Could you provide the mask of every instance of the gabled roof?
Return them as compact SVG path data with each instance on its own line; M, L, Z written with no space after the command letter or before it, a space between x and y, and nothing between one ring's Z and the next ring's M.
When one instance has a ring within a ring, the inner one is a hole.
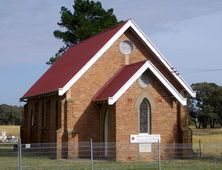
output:
M140 62L125 66L118 71L96 94L93 99L94 101L98 101L107 100L110 105L114 104L121 96L148 68L160 81L169 91L182 105L186 105L187 103L187 99L182 96L174 87L163 75L151 62L152 61L144 61Z
M76 45L72 47L64 53L62 57L47 70L43 75L24 95L21 99L26 99L26 98L39 95L53 92L57 92L60 96L66 93L67 90L88 70L108 49L128 28L132 28L136 34L150 49L156 56L161 61L177 80L191 96L195 97L196 94L190 87L182 78L182 77L174 72L173 68L165 58L159 52L145 35L137 26L131 19L127 21L119 24L114 27L89 38Z
M63 95L71 86L70 85L74 83L85 71L87 66L88 69L95 61L94 57L99 54L100 57L101 51L106 43L125 25L125 22L119 24L114 27L89 38L70 48L64 53L62 57L49 68L40 78L24 95L22 99L26 98L47 93L55 92L59 91L59 95Z

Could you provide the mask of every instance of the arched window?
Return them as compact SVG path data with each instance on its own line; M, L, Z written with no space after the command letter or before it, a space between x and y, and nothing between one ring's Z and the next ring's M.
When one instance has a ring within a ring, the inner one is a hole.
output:
M145 99L144 98L140 105L140 133L149 133L150 135L151 131L151 120L150 107L149 102Z

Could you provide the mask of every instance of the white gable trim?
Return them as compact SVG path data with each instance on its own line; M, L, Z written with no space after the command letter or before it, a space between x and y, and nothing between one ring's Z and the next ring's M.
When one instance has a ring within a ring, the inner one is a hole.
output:
M150 69L150 70L162 83L176 99L183 105L187 105L187 98L184 98L174 87L162 74L151 62L152 61L146 61L142 67L124 84L113 96L108 98L108 104L111 105L115 103L128 88L142 75L145 70Z
M82 67L76 75L62 88L59 89L58 94L61 96L66 93L66 92L86 71L101 57L115 41L127 30L130 26L131 25L129 21L112 37L94 56L88 61L84 67Z
M132 21L131 20L132 24L131 26L134 30L145 43L154 53L167 68L181 84L187 91L192 97L196 97L196 92L194 92L191 88L179 74L178 76L178 74L166 59L157 49L152 43L150 40L136 24Z
M154 46L151 42L145 35L132 20L128 20L120 30L101 48L86 64L86 65L81 68L78 72L63 88L59 88L58 90L58 94L61 96L66 93L71 86L91 67L108 49L129 27L131 27L145 43L154 53L160 60L169 70L174 76L181 84L193 98L194 96L195 98L196 94L190 87L182 78L182 77L176 74L174 70L170 65L168 62Z

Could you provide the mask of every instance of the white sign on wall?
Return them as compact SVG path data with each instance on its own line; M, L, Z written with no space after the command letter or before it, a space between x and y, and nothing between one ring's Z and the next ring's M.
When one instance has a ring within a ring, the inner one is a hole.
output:
M31 144L25 144L25 148L27 149L31 148Z
M142 143L144 144L139 144L139 152L145 152L143 153L148 152L152 152L152 144L149 143L147 144Z
M136 134L134 135L130 135L130 142L133 143L157 143L159 142L160 144L160 135L158 134Z

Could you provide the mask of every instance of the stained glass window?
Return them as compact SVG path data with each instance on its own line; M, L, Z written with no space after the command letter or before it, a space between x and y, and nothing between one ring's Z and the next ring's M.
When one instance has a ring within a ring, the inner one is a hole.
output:
M140 133L150 133L150 110L148 101L145 98L140 105Z

